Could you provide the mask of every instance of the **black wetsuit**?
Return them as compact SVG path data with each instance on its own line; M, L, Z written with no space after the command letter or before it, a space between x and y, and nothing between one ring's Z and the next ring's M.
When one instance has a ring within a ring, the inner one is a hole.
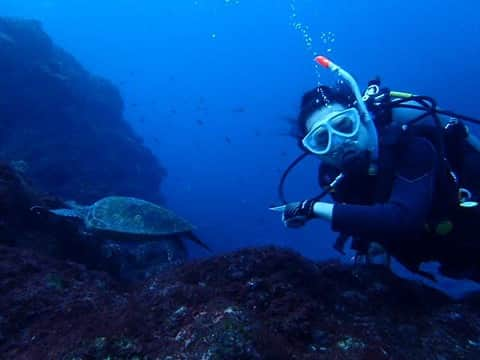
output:
M335 202L332 218L332 230L349 235L354 239L352 247L359 251L365 251L371 241L379 242L398 260L413 271L417 270L420 263L426 261L440 261L447 275L454 276L466 271L467 263L480 264L480 243L473 236L472 232L476 224L480 219L478 208L465 209L458 206L457 187L439 153L428 139L411 135L389 141L381 138L377 175L369 175L365 172L354 174L346 174L345 178L339 183L331 195ZM328 165L322 165L320 169L320 184L324 186L332 181L340 171ZM442 223L453 224L449 232L442 235L438 235L437 226Z

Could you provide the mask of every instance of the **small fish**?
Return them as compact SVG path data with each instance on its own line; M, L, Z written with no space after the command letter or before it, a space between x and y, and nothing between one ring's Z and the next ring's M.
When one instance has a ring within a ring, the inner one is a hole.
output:
M15 42L11 37L6 34L2 32L0 32L0 39L3 43L4 42L8 43L12 45L16 43Z
M226 143L231 144L232 142L230 137L226 136L225 139Z
M204 121L200 119L199 118L196 122L199 126L203 126L204 125Z
M247 110L243 107L236 107L232 109L232 112L237 113L243 113Z

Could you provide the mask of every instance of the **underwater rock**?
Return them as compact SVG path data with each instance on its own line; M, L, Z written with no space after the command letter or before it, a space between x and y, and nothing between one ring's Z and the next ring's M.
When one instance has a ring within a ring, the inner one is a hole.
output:
M480 357L480 310L476 297L454 302L442 293L418 283L400 278L380 267L355 267L333 262L314 263L291 251L272 247L243 250L209 259L195 261L165 272L129 288L123 288L103 274L72 263L56 261L14 248L0 247L0 352L7 358L30 359L228 359L475 359Z
M159 186L166 173L152 154L143 144L123 117L123 101L118 90L107 80L90 74L69 54L55 45L36 21L5 18L0 17L0 123L0 159L11 163L26 174L37 188L63 198L89 203L108 195L134 196L153 201L160 201Z
M48 225L30 211L32 206L49 206L62 205L61 201L52 197L38 195L33 189L30 183L22 174L18 172L11 166L5 163L0 163L0 244L7 244L42 249L42 251L48 251L52 243L52 236L56 231L50 231L50 237L49 234ZM59 237L62 231L58 227L56 233ZM43 235L39 235L42 231L46 231Z

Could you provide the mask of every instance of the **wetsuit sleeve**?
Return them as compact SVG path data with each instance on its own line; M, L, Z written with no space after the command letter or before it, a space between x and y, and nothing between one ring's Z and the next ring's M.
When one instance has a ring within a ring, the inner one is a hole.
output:
M422 230L431 208L434 188L437 157L436 150L428 140L421 138L414 138L405 147L399 159L390 197L386 203L370 205L334 204L332 219L332 229L338 232L347 233L355 236L376 235L394 235L415 233Z

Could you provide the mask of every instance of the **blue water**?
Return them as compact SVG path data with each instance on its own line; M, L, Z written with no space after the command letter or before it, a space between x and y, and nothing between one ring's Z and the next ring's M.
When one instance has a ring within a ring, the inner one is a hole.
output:
M125 117L168 170L168 177L161 187L168 206L198 225L200 236L220 253L246 246L273 244L291 247L314 259L339 256L330 248L335 235L324 222L312 223L300 230L286 230L277 215L266 208L277 201L276 188L281 172L299 153L294 140L284 135L289 129L287 119L296 115L301 95L319 82L331 83L332 79L326 72L315 73L313 54L326 54L351 72L362 85L378 74L390 88L431 95L436 98L442 107L479 117L477 85L480 81L478 58L480 46L480 29L477 15L480 5L477 1L405 1L399 2L299 0L171 0L105 0L97 1L69 0L1 0L2 14L39 19L55 42L72 54L91 72L111 79L120 89L125 101ZM287 183L287 197L292 200L300 200L318 193L316 185L316 161L311 159L297 169ZM202 256L201 250L193 249L195 256Z

